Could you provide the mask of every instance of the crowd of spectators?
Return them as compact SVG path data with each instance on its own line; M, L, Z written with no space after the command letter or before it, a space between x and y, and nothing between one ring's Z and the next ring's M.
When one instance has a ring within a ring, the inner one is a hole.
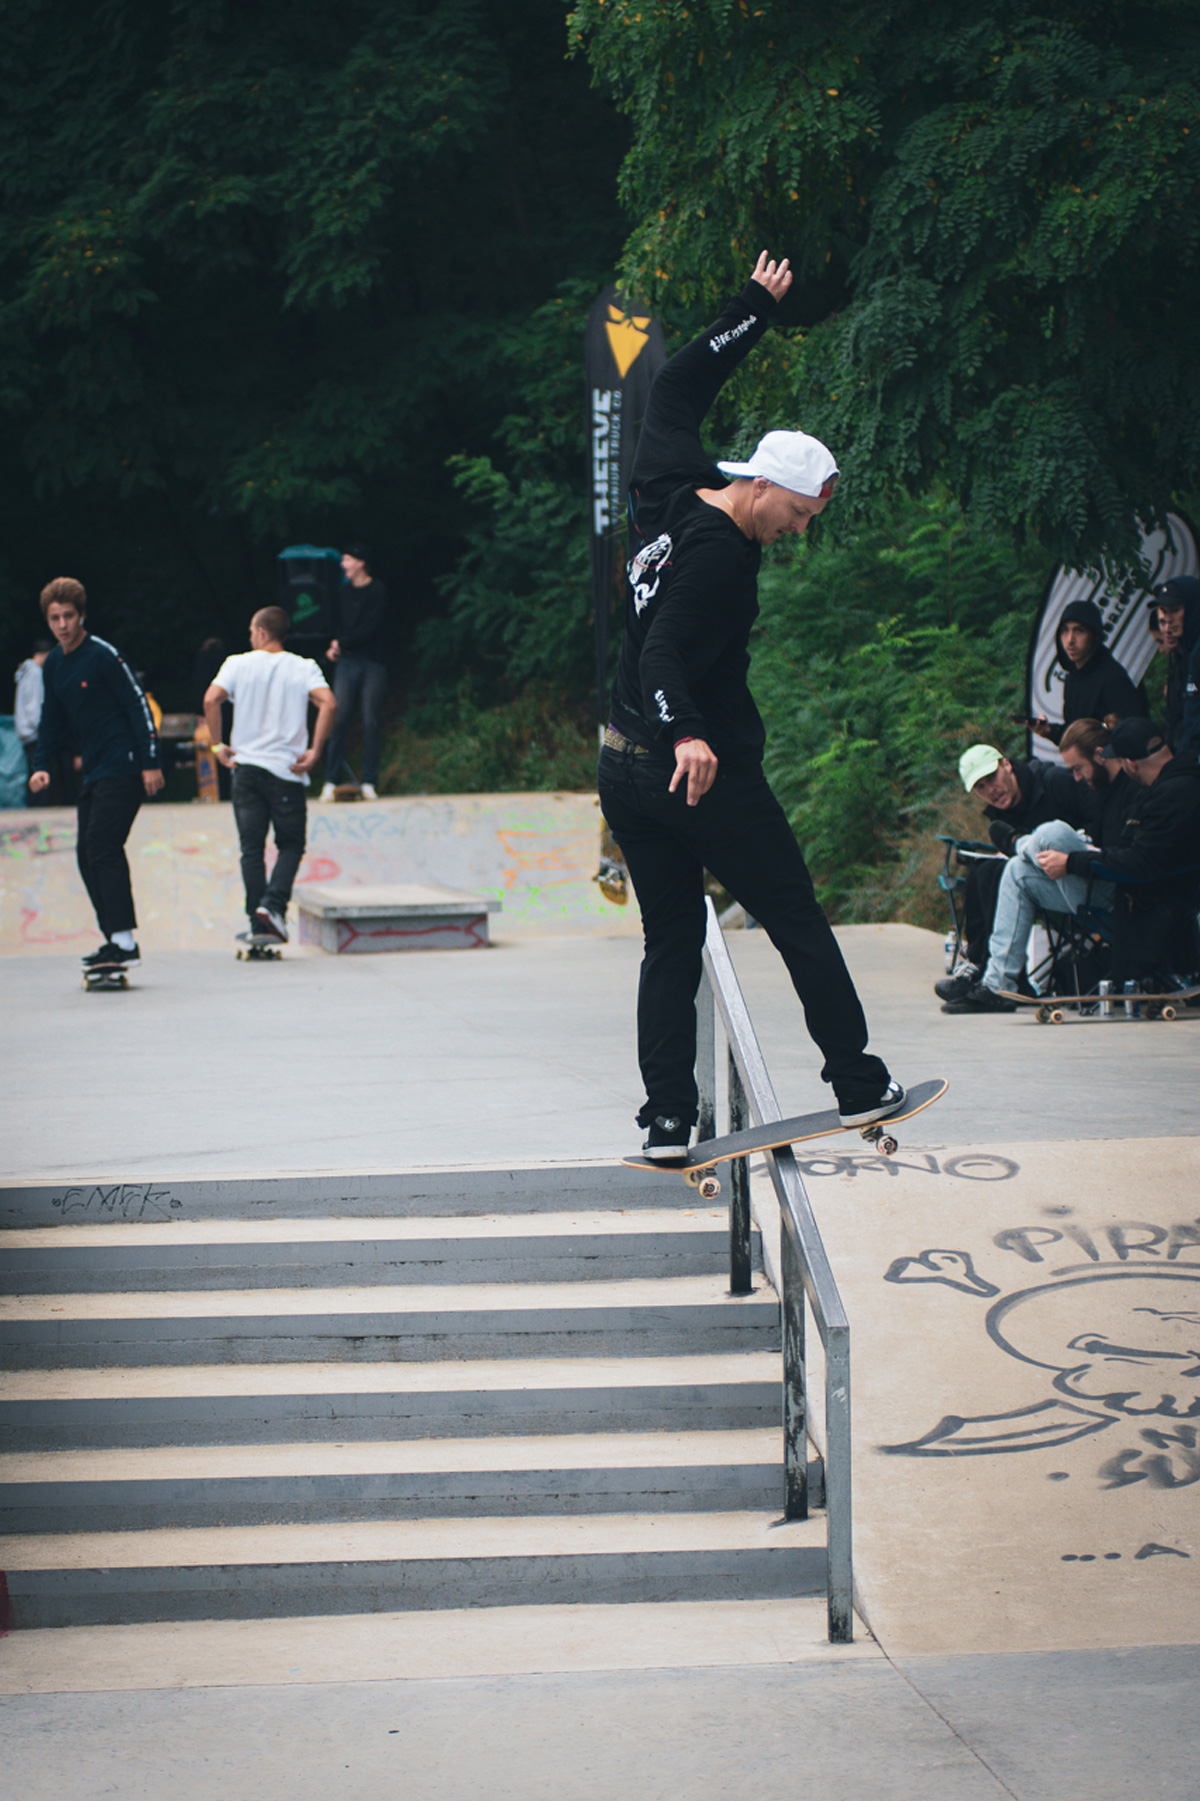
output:
M1062 764L1009 758L993 745L973 744L960 757L959 773L967 792L980 798L995 854L970 860L963 884L957 966L934 987L947 1012L1013 1011L1018 991L1029 992L1026 964L1031 929L1043 914L1086 922L1092 959L1098 946L1114 988L1132 981L1148 992L1183 983L1200 968L1196 915L1200 899L1200 579L1178 576L1158 587L1150 604L1152 633L1168 661L1160 727L1153 718L1145 695L1105 645L1102 616L1090 601L1071 603L1058 619L1057 656L1065 671L1062 724L1032 718L1031 731L1057 745ZM1063 981L1064 971L1051 968L1051 983Z

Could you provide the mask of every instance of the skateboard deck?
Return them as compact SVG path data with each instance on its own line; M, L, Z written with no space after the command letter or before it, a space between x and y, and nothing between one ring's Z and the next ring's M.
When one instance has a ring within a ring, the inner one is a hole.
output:
M82 973L83 986L86 992L127 990L129 986L128 977L128 967L124 962L84 966Z
M672 1162L656 1161L638 1155L621 1159L628 1167L681 1175L685 1181L699 1189L702 1198L711 1199L720 1193L720 1182L712 1171L721 1163L762 1151L847 1132L856 1132L888 1157L900 1147L892 1134L892 1128L934 1104L947 1090L948 1082L938 1077L910 1088L901 1110L887 1118L861 1126L842 1126L836 1108L776 1121L693 1145L686 1158Z
M252 933L247 931L237 934L239 945L236 954L237 960L280 960L283 941L267 934Z
M198 797L201 802L212 803L219 802L219 761L212 749L206 726L202 724L197 727L194 738L195 746L195 765Z
M1181 1005L1200 995L1200 985L1165 993L1132 993L1115 992L1102 996L1097 994L1066 996L1028 996L1000 990L1003 998L1024 1007L1034 1007L1037 1024L1063 1023L1068 1009L1096 1009L1096 1017L1112 1019L1128 1017L1125 1010L1126 1001L1135 1004L1140 1010L1139 1016L1145 1019L1175 1020ZM1110 1011L1103 1013L1098 1010L1107 1002Z

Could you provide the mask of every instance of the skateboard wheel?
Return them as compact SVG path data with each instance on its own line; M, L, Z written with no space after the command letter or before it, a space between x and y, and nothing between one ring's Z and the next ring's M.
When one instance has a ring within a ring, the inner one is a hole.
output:
M721 1183L713 1174L705 1174L696 1185L701 1198L708 1200L716 1199L721 1194Z
M1065 1018L1065 1014L1063 1010L1059 1009L1055 1009L1050 1011L1048 1016L1051 1023L1060 1024L1064 1022Z
M1037 1023L1042 1024L1048 1023L1051 1018L1051 1010L1043 1006L1039 1006L1035 1011L1035 1019Z
M1164 1020L1173 1020L1177 1018L1177 1010L1172 1004L1166 1004L1162 1008L1160 1017Z
M899 1148L898 1141L888 1135L879 1140L878 1147L881 1154L889 1157L895 1155Z
M883 1129L878 1125L868 1125L860 1128L860 1135L863 1140L872 1144L878 1144L883 1134Z
M682 1171L686 1184L698 1188L708 1172L702 1168L686 1168Z

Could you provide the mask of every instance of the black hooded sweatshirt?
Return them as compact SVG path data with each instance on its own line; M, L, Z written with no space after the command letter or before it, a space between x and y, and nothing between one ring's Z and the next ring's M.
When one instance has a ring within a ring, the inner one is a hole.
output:
M1068 872L1086 877L1094 875L1119 883L1158 883L1165 897L1187 904L1200 881L1200 759L1194 751L1173 756L1150 787L1136 786L1119 844L1097 852L1072 852L1067 861Z
M655 379L636 451L630 493L636 551L628 571L629 584L621 655L612 691L610 717L615 728L644 748L670 758L674 744L687 735L705 739L723 764L761 763L766 732L748 686L750 632L758 613L757 579L762 550L724 511L698 499L697 488L723 489L728 484L701 443L700 426L722 385L765 332L777 305L768 292L752 280L712 326L675 355Z
M1079 602L1068 605L1060 618L1056 643L1056 659L1066 672L1063 690L1063 723L1050 725L1049 735L1057 745L1067 726L1078 719L1087 718L1103 722L1110 713L1118 718L1148 716L1149 709L1143 689L1134 685L1126 670L1103 644L1104 626L1099 611L1092 602ZM1063 653L1061 637L1063 626L1073 621L1091 630L1097 635L1097 647L1089 661L1080 669Z

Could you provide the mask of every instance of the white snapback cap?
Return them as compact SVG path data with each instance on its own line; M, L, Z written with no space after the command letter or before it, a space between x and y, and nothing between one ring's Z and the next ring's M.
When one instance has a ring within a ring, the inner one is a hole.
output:
M817 439L801 431L776 430L768 433L761 439L750 459L746 463L718 462L717 467L722 473L733 478L764 478L792 492L812 498L830 494L839 472L831 452Z

